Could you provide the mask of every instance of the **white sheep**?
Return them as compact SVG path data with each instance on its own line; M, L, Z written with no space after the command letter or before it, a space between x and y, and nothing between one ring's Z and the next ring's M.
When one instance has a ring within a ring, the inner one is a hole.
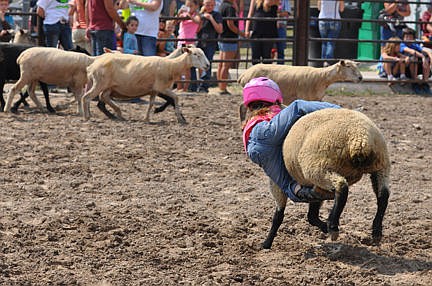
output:
M86 92L82 98L82 106L84 113L84 119L87 120L91 117L89 109L91 99L98 97L104 102L111 106L119 118L122 118L120 108L114 103L112 99L130 99L140 97L150 93L150 103L145 120L149 122L149 117L156 94L157 95L173 103L178 122L182 123L186 122L180 111L177 96L172 90L172 86L175 80L178 79L183 71L192 67L208 70L210 64L202 50L198 48L190 48L184 47L183 54L176 58L152 57L139 57L132 55L107 53L101 56L92 63L87 69L88 77L91 88Z
M362 79L362 75L358 67L356 62L349 60L342 60L337 63L328 67L320 68L305 66L271 65L267 64L257 64L249 68L238 78L238 83L244 87L251 79L259 77L266 77L271 79L277 83L283 95L283 103L287 105L297 99L312 100L319 101L324 97L326 88L335 82L346 81L360 82Z
M86 68L95 58L87 55L81 52L74 52L66 51L54 48L42 47L33 47L26 50L18 57L17 62L20 66L20 78L12 87L9 92L5 108L5 112L9 112L13 98L23 88L28 84L28 91L31 98L40 110L42 110L42 106L34 93L36 85L39 81L44 83L51 84L63 87L69 87L73 93L78 103L78 112L81 112L80 100L87 82Z
M326 192L328 198L334 197L334 205L328 218L327 224L320 220L319 213L322 202L318 201L309 203L308 220L310 224L318 227L325 233L330 232L332 240L337 239L339 232L339 219L347 200L349 186L357 182L367 173L371 175L372 186L377 199L377 209L372 228L372 236L375 243L381 242L382 234L382 222L388 204L390 163L385 139L375 124L366 116L359 112L346 109L323 109L306 115L299 119L288 133L283 145L283 151L284 161L288 171L300 185L313 187L319 192ZM271 191L276 201L277 207L269 234L263 244L263 248L270 248L277 231L283 220L287 197L275 184L271 182Z

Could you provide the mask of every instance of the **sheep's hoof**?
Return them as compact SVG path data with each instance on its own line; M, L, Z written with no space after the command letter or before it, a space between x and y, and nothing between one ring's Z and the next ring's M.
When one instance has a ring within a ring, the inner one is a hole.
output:
M50 107L51 108L47 108L48 112L48 113L53 114L57 113L56 112L56 110L54 108Z
M332 241L336 241L337 240L339 235L339 231L334 231L330 232L330 237Z
M18 114L18 108L16 107L12 107L10 111L12 112L10 113Z
M273 242L270 242L266 240L267 241L264 241L261 245L262 249L271 249L272 243Z

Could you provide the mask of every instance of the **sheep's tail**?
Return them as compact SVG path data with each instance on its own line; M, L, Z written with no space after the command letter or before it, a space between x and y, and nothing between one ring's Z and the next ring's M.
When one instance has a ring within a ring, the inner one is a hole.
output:
M163 111L170 105L172 105L175 109L175 102L173 98L167 95L166 95L159 93L158 96L166 100L166 102L162 105L159 107L155 109L154 113L158 113Z
M374 148L375 144L370 140L374 139L370 137L366 131L366 133L360 134L354 137L350 144L350 157L352 166L356 169L361 169L366 168L372 165L377 160L377 155Z

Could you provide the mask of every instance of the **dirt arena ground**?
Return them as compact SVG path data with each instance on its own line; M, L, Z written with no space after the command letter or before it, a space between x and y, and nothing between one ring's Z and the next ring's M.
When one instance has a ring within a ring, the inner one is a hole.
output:
M19 115L0 114L1 130L0 189L0 285L425 285L432 284L432 99L411 95L331 95L323 99L346 107L361 110L375 121L387 138L392 165L390 202L384 222L384 238L380 247L367 244L376 207L376 201L367 176L351 188L347 205L341 219L341 235L335 243L306 222L307 205L289 203L283 223L271 250L260 250L260 244L267 235L274 210L274 202L268 190L267 179L259 167L250 162L243 153L237 111L241 95L223 96L215 94L181 96L182 110L189 124L183 127L177 123L172 109L152 116L151 125L143 122L147 104L122 103L121 108L128 121L109 121L92 105L93 120L84 123L75 113L75 106L52 115L22 110ZM70 98L58 94L53 103L61 104ZM331 204L326 202L321 214L325 219Z

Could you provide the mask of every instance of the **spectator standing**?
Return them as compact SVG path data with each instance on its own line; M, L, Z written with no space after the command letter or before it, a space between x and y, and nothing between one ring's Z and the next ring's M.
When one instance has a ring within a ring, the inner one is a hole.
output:
M211 76L211 69L213 58L217 48L217 41L205 41L208 40L216 40L223 30L222 21L222 17L220 13L214 10L215 0L204 0L200 15L201 21L199 28L198 37L201 41L199 41L197 47L201 48L206 56L210 63L210 68L201 75L201 80L205 81L210 80ZM208 93L209 83L203 82L198 86L198 91Z
M114 22L118 24L123 29L127 28L119 16L112 0L87 0L87 12L86 16L87 22L87 36L90 35L94 57L104 53L103 48L105 47L114 50L116 46L115 40L116 36L114 30Z
M252 21L248 20L246 22L245 30L246 36L252 39L269 38L277 38L278 36L276 21L262 21L256 20ZM272 18L276 18L278 9L278 0L251 0L248 14L248 18L252 17L263 18L271 17ZM251 41L252 59L252 64L256 64L261 62L266 63L271 63L271 51L275 42L271 41ZM253 28L250 28L251 24Z
M126 22L126 32L124 32L123 39L123 53L128 54L132 54L136 55L139 53L138 48L138 44L137 39L135 35L135 33L138 27L139 23L138 19L134 16L130 16Z
M139 23L136 35L138 43L139 54L145 56L155 56L157 53L157 37L159 29L159 18L161 11L163 7L163 0L127 0L132 15L138 17Z
M401 39L397 37L391 37L389 40L393 42L387 42L385 46L383 47L380 59L380 63L378 64L377 68L381 77L387 77L387 79L391 81L395 80L400 77L401 81L407 79L405 72L406 72L406 66L410 63L409 58L401 53L400 50Z
M73 48L72 39L72 33L73 11L72 7L68 4L68 0L39 0L37 3L37 13L40 17L44 19L43 28L45 36L45 42L47 47L57 47L59 42L64 50L70 50Z
M381 40L383 41L387 40L391 37L396 36L403 39L403 29L407 27L405 24L400 24L404 17L408 17L411 13L410 6L407 2L409 0L398 0L396 1L388 1L384 2L384 12L387 16L386 19L391 21L384 25L381 25L380 30L381 36ZM381 42L381 46L385 46L385 42Z
M220 60L231 60L235 58L238 48L238 41L234 40L240 36L245 37L245 33L239 29L237 20L229 20L223 19L223 31L221 35L222 40L218 42L220 53ZM236 11L233 5L235 0L224 0L220 6L220 11L222 18L229 17L236 17ZM218 80L226 80L228 77L229 69L232 63L228 62L220 62L218 66L217 77ZM231 95L227 90L227 82L218 82L219 90L219 94Z
M0 29L1 27L0 36L0 42L8 42L12 39L12 35L10 34L8 30L12 29L14 25L14 23L13 19L11 15L5 15L6 12L8 12L9 6L9 0L0 0Z
M85 4L86 0L71 0L71 4L73 16L72 35L72 42L75 47L79 46L85 49L88 53L92 54L92 50L90 40L86 36L86 30L87 26L85 16L85 11L86 9Z
M344 8L344 1L338 0L318 0L317 3L318 8L320 11L318 18L321 19L333 19L340 20L340 12L343 12ZM319 30L321 38L328 38L333 39L338 38L341 28L341 21L329 21L319 21ZM329 64L328 59L334 59L335 41L328 41L326 42L322 42L321 58L324 59L323 66L328 66Z
M277 60L281 60L276 63L283 65L285 57L284 53L287 46L286 40L287 26L288 23L285 21L278 21L277 24L278 39L283 39L286 41L279 41L276 43L277 53ZM281 0L279 1L278 12L278 17L283 18L288 18L291 14L291 6L289 0Z
M200 16L198 12L199 4L198 0L186 0L184 6L182 6L178 12L178 18L184 18L180 20L179 29L178 40L178 47L185 46L189 44L195 44L197 33L201 20ZM183 75L182 79L189 80L196 80L196 70L193 66L190 71L186 71ZM183 89L183 91L188 91L189 87L189 83L178 83L177 89ZM191 91L196 91L196 83L191 84Z

